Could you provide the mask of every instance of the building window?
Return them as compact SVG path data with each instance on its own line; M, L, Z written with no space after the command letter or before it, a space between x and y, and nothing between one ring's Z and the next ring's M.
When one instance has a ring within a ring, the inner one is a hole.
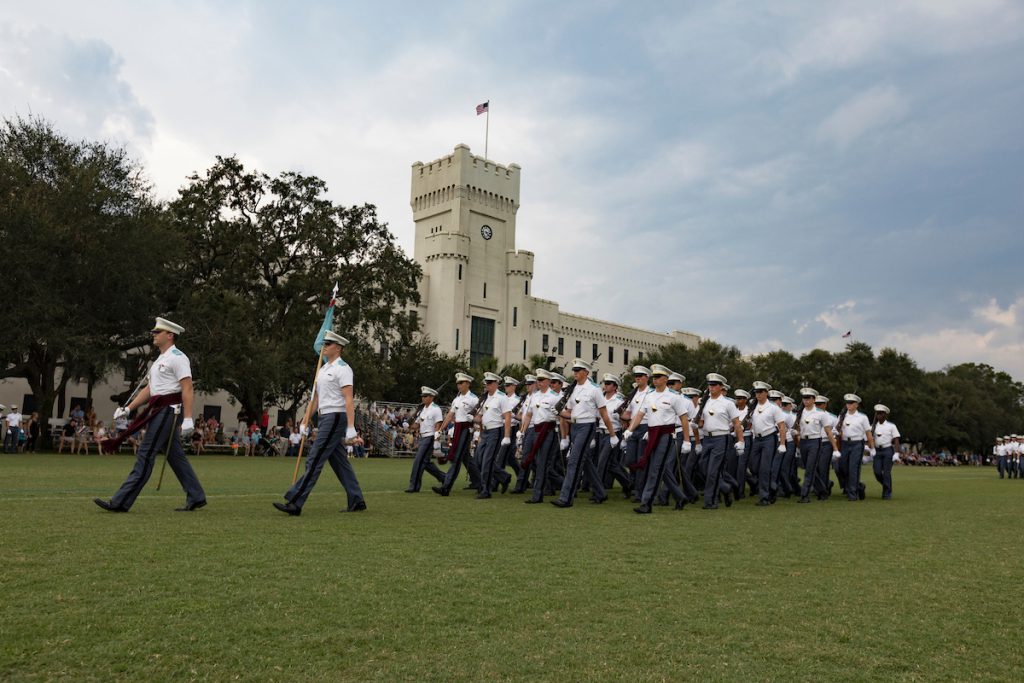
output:
M527 360L527 342L524 338L523 343L523 360Z
M513 307L513 327L517 327L517 307Z
M638 362L643 360L643 352L638 350L637 355Z
M628 349L624 349L623 352L623 363L626 365L630 364L629 363L629 353Z
M461 263L459 264L458 265L458 280L462 281L462 274L463 268Z
M597 342L592 345L592 356L593 360L597 360L599 357L598 346Z
M549 349L549 334L542 334L542 349L544 353L547 353Z
M495 320L473 316L471 322L470 364L476 368L482 359L494 356Z
M612 346L608 346L608 363L610 364L614 364L614 350Z
M525 288L524 291L526 295L529 295L529 282L528 280L523 284L525 284Z
M558 339L557 355L564 355L564 338L560 337Z
M204 420L209 420L211 417L216 419L219 423L221 420L221 406L217 405L203 405L203 416ZM280 413L284 413L286 411L279 411Z
M577 358L581 358L582 354L581 348L582 346L582 342L580 341L576 341L575 346L575 355Z
M487 287L486 283L487 282L483 283L483 298L486 299L487 297Z
M455 351L459 350L459 330L460 329L456 328L455 333Z

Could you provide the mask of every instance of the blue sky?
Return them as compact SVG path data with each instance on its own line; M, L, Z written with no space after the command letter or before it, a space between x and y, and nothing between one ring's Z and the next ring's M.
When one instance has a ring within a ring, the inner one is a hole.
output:
M190 172L207 168L216 154L234 154L264 171L300 170L323 177L337 202L373 202L410 253L409 166L443 156L461 141L483 154L483 118L473 115L477 102L492 101L490 158L523 166L518 246L536 252L535 293L570 311L660 330L683 329L739 346L743 351L841 349L846 329L859 341L906 350L929 369L964 361L990 362L1024 381L1024 5L997 0L864 2L790 2L763 9L756 3L471 2L415 3L9 3L0 10L0 114L39 113L73 135L125 143L145 165L160 196L170 197ZM594 264L568 291L560 274L572 256Z

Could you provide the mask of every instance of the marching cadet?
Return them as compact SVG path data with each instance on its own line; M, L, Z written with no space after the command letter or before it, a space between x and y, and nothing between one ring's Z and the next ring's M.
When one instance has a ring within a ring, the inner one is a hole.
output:
M422 407L414 422L418 426L419 438L416 455L413 462L409 486L404 492L409 493L415 493L420 491L424 471L428 473L440 482L444 482L444 472L432 462L432 453L440 448L440 442L435 438L435 434L440 428L443 418L442 410L434 403L438 391L426 386L421 386L421 393Z
M636 365L631 369L635 385L626 409L622 415L622 421L627 425L631 423L633 414L638 411L646 399L646 395L652 391L649 382L650 371L646 366ZM632 433L632 438L625 438L625 454L622 465L632 471L632 465L638 462L642 439L648 428L648 419L646 416ZM634 502L639 502L639 496L642 491L642 485L639 474L634 471L633 489L634 495Z
M775 499L773 492L773 469L777 473L782 455L785 451L786 420L782 408L768 400L772 387L765 382L755 381L753 385L755 392L756 403L748 408L752 411L750 423L753 437L749 461L751 471L757 473L758 482L757 486L758 506L769 506Z
M366 504L354 470L348 458L346 443L357 436L354 424L353 370L341 357L342 349L350 343L347 339L331 331L327 331L324 336L323 349L324 364L317 374L311 409L320 411L316 438L307 459L305 472L284 495L287 503L273 502L274 508L293 516L298 516L317 481L325 463L329 462L347 494L347 507L343 512L366 511ZM299 427L302 434L308 434L309 426L303 423Z
M653 364L649 369L655 385L654 391L647 393L645 402L633 414L629 428L623 433L627 441L634 429L640 425L644 417L648 418L647 444L639 461L630 466L639 469L645 466L648 471L640 498L640 505L633 510L639 514L651 514L654 497L662 480L674 432L677 424L682 427L683 433L689 433L688 411L685 398L680 394L668 390L667 385L671 371L663 365ZM675 509L682 510L689 499L675 482L665 481L677 501ZM682 446L684 453L689 453L690 443L685 441Z
M1013 434L1011 440L1007 446L1007 450L1009 478L1018 478L1020 466L1021 446L1019 435Z
M861 400L856 394L849 393L844 396L846 410L837 420L837 433L841 435L839 470L843 475L844 490L848 501L864 500L865 488L860 479L862 463L866 440L868 455L875 455L874 438L868 418L858 410Z
M819 458L818 465L820 471L820 475L826 487L825 499L830 497L834 483L831 478L829 472L831 463L837 474L837 479L839 475L838 471L839 449L834 447L832 458ZM837 416L830 413L827 409L829 401L828 397L818 395L815 399L815 406L825 413L825 423L832 429L832 433L835 434L834 427L837 421Z
M432 491L442 496L448 496L458 477L461 467L465 466L470 475L471 482L479 490L481 484L480 473L475 462L468 451L472 436L475 412L480 401L469 389L474 377L460 371L455 376L458 393L454 399L440 429L435 434L435 439L439 439L450 424L454 422L454 431L450 444L447 461L451 462L441 486L433 486Z
M158 316L152 331L152 343L161 353L149 369L149 384L141 389L130 403L117 409L113 419L127 418L131 411L145 405L144 411L118 436L101 442L99 452L116 453L120 445L134 433L145 427L145 435L138 449L135 465L118 491L108 500L94 499L95 504L109 512L128 512L150 477L157 455L161 449L166 449L166 459L186 494L185 504L175 511L195 511L207 505L205 493L183 450L182 437L187 438L195 428L192 416L194 391L189 358L176 347L176 341L184 331L183 327ZM179 424L178 405L184 415Z
M631 479L621 463L621 441L617 441L617 446L611 446L611 436L621 438L622 424L618 409L626 398L618 392L619 379L615 374L605 373L602 379L603 394L606 402L606 409L612 424L612 429L609 433L607 426L602 422L598 422L597 452L598 474L606 491L614 482L618 481L626 498L630 498L632 493Z
M596 425L599 419L610 435L609 444L612 449L620 443L607 410L607 401L599 388L589 381L590 365L579 358L573 360L572 367L575 383L561 416L571 421L570 436L571 449L568 456L566 472L559 497L551 503L560 508L571 507L580 483L579 480L585 470L591 485L591 502L601 504L607 499L602 479L599 475L590 445L596 434Z
M668 377L668 390L684 397L683 404L687 410L687 417L692 429L684 433L681 426L677 427L673 436L668 458L665 464L663 477L664 485L660 487L655 504L663 507L668 504L671 485L678 486L684 493L687 503L693 504L700 498L682 462L693 455L693 443L691 437L696 409L690 395L683 392L684 375L673 371ZM690 442L690 450L684 454L682 446L683 441Z
M793 428L796 417L794 410L794 400L783 394L778 402L784 413L787 428L785 442L785 452L783 456L777 480L777 488L782 494L787 499L799 491L799 480L797 475L796 444L793 434Z
M505 475L505 469L510 467L518 476L520 471L515 455L515 450L519 432L521 412L528 395L528 389L522 396L518 396L516 392L519 384L519 380L507 375L503 380L502 387L511 408L511 421L510 444L501 447L496 464L496 471ZM509 477L502 490L502 494L507 490L511 477ZM504 478L499 475L499 479Z
M746 450L736 404L725 395L724 385L728 383L723 376L717 373L711 373L706 376L709 395L702 412L699 413L700 426L703 431L702 448L702 461L706 462L704 496L704 509L718 509L718 501L720 494L728 508L732 503L732 493L736 484L730 473L724 468L726 453L730 443L735 437L734 448L740 452Z
M557 423L556 432L560 438L556 440L557 449L554 455L548 462L548 477L544 487L544 495L548 496L553 495L556 490L560 490L563 483L565 472L565 460L569 445L569 421L557 415ZM551 390L558 394L560 400L569 388L569 383L565 377L557 372L549 371Z
M515 440L520 451L520 461L518 465L518 476L516 485L512 491L513 494L521 494L527 489L531 469L535 469L534 464L526 465L522 464L527 460L527 454L532 450L535 434L534 426L527 419L530 409L531 401L537 396L539 375L527 374L524 378L527 388L527 392L520 410L519 418L521 427Z
M892 496L892 468L894 457L899 451L899 444L900 434L895 424L888 420L890 411L888 407L882 404L876 404L874 408L875 414L875 423L872 432L876 451L873 461L873 470L875 478L882 486L882 500L890 500Z
M558 417L554 409L560 397L560 393L550 388L552 373L543 369L536 369L536 375L538 388L530 402L529 409L524 419L524 424L532 424L534 428L534 440L529 450L524 449L525 456L522 467L525 471L535 462L532 497L524 502L528 504L536 504L543 501L545 481L548 477L549 461L557 456L558 438Z
M996 444L993 449L996 460L998 473L1000 480L1004 478L1006 467L1006 447L1004 441L1004 437L997 437Z
M505 393L498 390L498 384L502 379L499 375L486 371L484 378L486 392L483 401L483 406L477 418L480 422L482 432L476 456L481 468L480 486L476 499L491 499L492 483L496 477L503 487L503 491L507 490L511 477L502 469L497 471L495 465L501 448L509 446L511 442L511 413L514 405Z
M701 391L692 387L686 387L680 392L690 400L690 419L691 431L689 437L691 444L691 450L684 459L684 473L693 486L695 490L703 490L705 483L700 464L702 448L701 443L701 430L697 424L696 417L699 407Z
M752 449L753 439L751 431L746 419L750 409L750 394L746 390L737 389L734 394L740 421L743 430L745 450L741 451L737 449L731 449L727 454L727 468L733 475L737 483L735 498L739 500L745 498L745 489L749 485L752 496L756 490L756 479L748 473L749 457Z
M826 450L827 446L823 443L826 438L832 449L833 456L838 455L838 449L832 433L831 422L824 411L814 406L817 394L813 388L805 387L799 390L804 408L801 414L799 423L795 427L805 468L804 480L800 490L801 496L799 503L811 503L809 496L812 486L819 500L826 500L828 490L826 482L828 475L827 463L823 473L818 463L822 460L828 462Z

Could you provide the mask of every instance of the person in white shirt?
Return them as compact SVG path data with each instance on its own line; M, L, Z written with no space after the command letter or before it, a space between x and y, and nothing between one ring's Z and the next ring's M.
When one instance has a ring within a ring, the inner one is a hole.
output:
M176 341L185 328L158 316L152 331L152 344L161 352L150 368L148 385L139 391L130 403L117 409L114 414L114 420L128 416L134 408L147 407L126 430L112 439L105 439L100 446L101 451L116 453L121 444L134 433L145 427L145 435L137 451L135 464L122 486L109 500L94 499L95 504L109 512L128 512L151 476L156 457L161 450L165 450L166 463L170 466L186 494L185 504L175 510L192 512L206 505L206 495L184 452L181 439L190 435L194 428L192 414L194 393L190 362L187 356L176 347ZM176 408L181 405L180 421Z
M757 484L758 506L768 506L775 501L772 483L777 480L777 474L781 465L781 458L785 451L786 422L784 413L780 407L769 400L769 393L772 389L771 385L761 381L755 381L753 385L755 397L754 403L748 407L750 417L751 441L752 445L749 460L750 471L757 475Z
M874 408L875 414L875 422L872 432L874 440L875 453L873 461L873 470L875 478L882 487L882 500L890 500L892 496L892 464L899 451L900 434L895 424L888 420L890 411L888 407L882 404L876 404Z
M526 417L533 399L537 391L537 377L531 373L524 376L526 387L526 393L519 410L518 418L520 426L516 436L516 447L520 452L520 460L516 462L517 474L516 484L511 493L520 494L524 493L527 487L532 466L523 467L521 463L526 460L527 455L532 449L535 436L534 426L526 421Z
M846 410L837 419L835 430L841 440L838 470L841 474L840 483L849 501L856 501L865 499L865 487L861 482L860 477L866 441L868 454L873 456L875 452L873 435L870 422L866 416L858 410L861 401L858 395L850 393L844 396Z
M499 480L506 490L511 477L502 470L499 475L496 465L501 448L511 444L511 414L514 404L498 386L502 379L499 375L487 371L484 376L485 393L482 399L483 405L476 418L481 427L480 442L475 456L480 464L481 474L480 485L476 499L490 499L493 484Z
M645 469L637 470L632 467L640 458L640 453L643 448L643 438L648 428L648 418L645 417L635 430L631 430L631 438L624 439L624 451L623 466L632 471L634 478L633 484L634 502L639 502L639 496L643 489L643 483L641 479L645 474ZM632 373L635 385L626 402L627 407L622 414L622 422L627 425L631 423L633 415L642 407L648 393L653 390L649 385L650 369L641 365L637 365L632 368Z
M831 459L827 457L821 457L818 461L819 473L826 486L826 492L823 499L830 499L835 482L831 479L830 470L836 471L837 480L839 478L838 469L838 463L841 453L839 449L839 440L836 438L837 447ZM835 426L838 420L838 416L829 412L828 409L829 398L818 394L815 400L815 404L816 408L824 412L825 416L824 424L831 428L834 436L835 434Z
M22 414L18 411L16 405L12 405L9 412L5 417L7 425L3 446L5 453L13 453L17 452L21 428Z
M353 467L348 456L347 445L358 436L354 426L354 374L352 369L341 357L343 349L349 345L349 340L331 331L326 331L323 342L323 367L318 371L309 412L317 410L319 414L316 436L307 458L305 472L284 495L287 503L273 502L274 508L293 516L300 515L303 507L318 479L325 463L329 463L347 494L347 507L341 512L359 512L368 509ZM309 426L303 422L299 428L302 434L309 434Z
M736 389L733 393L744 437L744 448L743 452L732 448L727 452L725 468L733 477L737 483L734 493L736 501L746 497L746 488L749 486L751 496L756 492L756 475L749 470L749 458L752 448L752 439L751 430L747 420L750 410L750 395L748 391L741 389Z
M667 506L672 487L677 487L682 490L688 504L694 503L699 499L699 495L693 484L692 480L683 466L683 461L693 455L693 444L690 438L692 428L685 433L680 425L675 429L669 451L669 455L663 469L663 483L659 490L654 504L658 506ZM690 396L682 391L686 376L673 371L668 377L668 390L683 397L683 405L687 411L687 418L691 425L697 411ZM684 453L683 446L683 441L690 442L690 446Z
M591 503L602 504L607 498L602 479L599 475L590 445L595 438L599 421L610 434L609 441L611 448L617 447L619 441L607 409L607 402L602 391L594 384L589 381L590 365L581 359L576 358L571 365L576 385L570 387L571 394L560 416L570 420L570 449L567 459L566 471L558 498L551 503L560 508L571 508L584 471L591 486Z
M440 444L435 438L435 434L439 430L443 420L443 415L441 410L435 403L437 391L427 386L421 386L421 398L422 406L413 423L417 427L418 439L417 450L413 461L409 485L405 493L415 493L420 491L424 473L428 473L438 481L444 483L444 473L432 460L433 451L439 450Z
M811 503L809 496L812 486L819 500L825 500L828 496L828 444L834 457L840 454L831 429L831 415L816 407L816 400L820 398L812 387L803 387L800 393L803 405L796 428L805 469L804 480L800 489L801 496L799 503Z
M535 462L532 497L523 503L536 504L542 503L550 461L558 456L559 443L558 416L555 411L555 407L559 400L561 392L551 388L551 379L554 373L538 368L535 372L538 382L538 390L531 399L524 423L535 425L535 438L529 451L523 450L527 454L523 462L524 469L529 468Z
M780 444L783 448L782 454L779 460L778 469L773 473L772 490L773 499L780 494L784 497L789 498L799 489L799 482L796 476L796 467L795 456L796 446L792 432L795 416L793 410L794 400L778 391L769 392L769 397L782 411L786 427L784 441Z
M1000 479L1004 478L1006 470L1006 458L1007 452L1004 437L997 437L993 452L996 462L998 474Z
M454 424L454 432L450 441L447 460L452 463L445 474L444 481L438 486L433 486L431 490L440 496L448 496L457 479L463 465L465 465L470 475L471 486L479 490L480 484L480 474L477 464L470 454L469 447L472 436L474 419L480 400L469 390L474 377L466 373L458 372L455 376L458 393L453 400L450 408L442 423L441 428L435 432L435 439L440 439L441 434L445 432L450 424Z
M522 415L522 409L525 404L528 394L528 388L521 396L516 393L520 382L515 378L508 376L503 378L502 387L511 412L510 444L500 446L495 468L495 476L502 493L507 492L512 477L507 474L506 469L511 468L519 477L520 471L515 455Z
M702 448L700 442L700 429L696 421L697 414L701 397L701 391L692 387L686 387L681 390L682 395L688 399L689 405L690 434L686 435L681 435L681 439L689 440L691 444L690 452L684 457L683 474L698 493L703 490L705 485L704 476L699 465Z
M617 481L620 485L626 498L630 498L632 494L632 479L622 465L622 444L621 439L622 423L618 408L623 404L625 397L618 392L620 378L613 374L607 372L602 379L602 388L607 410L612 426L611 433L603 422L598 422L598 434L596 447L597 455L597 472L607 496L607 490ZM614 448L611 444L611 436L617 436L620 440ZM591 491L595 490L591 482Z
M725 469L725 457L731 442L738 451L743 451L745 447L738 411L734 402L725 395L726 378L717 373L711 373L706 376L708 394L698 411L696 419L702 431L702 452L700 462L704 472L705 485L704 490L704 508L709 510L718 509L719 498L723 498L727 507L731 506L733 492L736 482Z

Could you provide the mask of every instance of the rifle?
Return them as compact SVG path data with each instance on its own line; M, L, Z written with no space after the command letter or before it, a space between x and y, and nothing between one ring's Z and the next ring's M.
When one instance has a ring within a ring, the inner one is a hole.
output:
M706 387L702 393L701 399L698 407L698 411L693 421L699 426L707 403L710 398L710 390Z
M801 397L800 403L795 413L794 428L793 427L794 437L794 443L799 447L800 429L801 418L804 408L803 401L803 397Z
M554 408L554 413L559 416L561 412L574 393L577 386L580 386L574 382L571 387L564 389L562 395Z
M638 388L635 384L630 393L615 411L617 415L621 416L626 409L630 404L635 397L638 389Z

